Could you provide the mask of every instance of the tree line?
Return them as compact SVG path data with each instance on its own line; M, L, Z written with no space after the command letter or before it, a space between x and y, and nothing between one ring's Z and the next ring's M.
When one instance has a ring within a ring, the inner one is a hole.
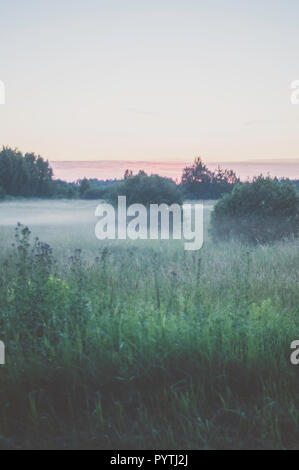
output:
M27 153L24 155L19 151L4 146L0 154L0 194L2 198L6 195L18 197L47 197L51 196L52 192L53 172L48 163L41 156L37 156L33 153Z
M92 189L92 187L105 187L116 181L82 180L71 183L61 180L57 180L53 178L53 171L48 161L34 153L23 153L18 150L7 147L3 147L0 153L0 199L3 199L7 196L13 197L36 198L68 198L70 199L84 197L87 189Z
M72 183L61 180L53 179L53 172L48 161L33 153L27 153L23 154L18 150L7 147L3 147L0 153L0 199L10 196L15 197L64 198L73 199L77 198L84 199L105 199L113 203L117 201L118 195L126 195L129 203L137 202L146 204L151 203L179 203L187 199L217 199L227 194L231 194L234 188L242 183L233 170L218 168L214 171L210 170L204 163L200 157L196 158L193 164L184 168L180 183L176 184L172 179L155 175L148 175L142 171L135 175L129 169L125 173L122 180L112 179L108 180L90 179L85 178ZM298 189L299 180L292 181Z

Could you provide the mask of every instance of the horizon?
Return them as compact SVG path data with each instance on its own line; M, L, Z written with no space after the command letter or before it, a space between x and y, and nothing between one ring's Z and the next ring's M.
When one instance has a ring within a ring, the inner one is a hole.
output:
M171 178L177 182L180 180L183 169L187 166L191 166L194 161L138 161L120 160L116 161L103 160L99 161L51 161L49 162L53 170L55 179L62 179L69 182L84 178L93 179L119 179L123 177L125 170L129 169L135 173L142 170L149 174L158 173L159 175ZM292 159L282 162L278 160L271 159L271 160L239 161L224 161L212 162L203 160L209 169L215 170L219 164L222 168L233 169L243 182L261 174L265 176L269 174L273 177L283 177L293 179L299 179L299 159Z

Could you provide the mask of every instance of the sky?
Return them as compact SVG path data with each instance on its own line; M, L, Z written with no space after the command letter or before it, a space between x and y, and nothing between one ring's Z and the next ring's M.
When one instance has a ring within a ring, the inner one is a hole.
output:
M0 106L0 144L19 148L22 152L33 151L52 161L126 160L141 161L191 161L197 155L202 155L205 161L253 161L257 159L278 159L282 161L299 158L299 105L290 104L291 82L299 79L299 0L183 0L130 0L25 0L0 1L0 80L5 83L6 97L5 104Z

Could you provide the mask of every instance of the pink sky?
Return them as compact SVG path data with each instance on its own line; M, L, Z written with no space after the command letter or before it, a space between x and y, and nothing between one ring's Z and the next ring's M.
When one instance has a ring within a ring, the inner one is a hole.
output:
M68 181L73 181L85 177L90 178L105 179L122 178L126 169L130 169L136 174L139 170L143 170L149 174L155 173L180 181L183 168L192 164L192 162L149 162L127 161L98 161L54 162L50 162L54 172L55 178L59 178ZM290 160L280 161L271 160L267 161L231 162L207 162L208 169L214 170L219 165L223 168L232 168L242 180L261 174L282 177L288 177L294 179L299 179L299 160Z

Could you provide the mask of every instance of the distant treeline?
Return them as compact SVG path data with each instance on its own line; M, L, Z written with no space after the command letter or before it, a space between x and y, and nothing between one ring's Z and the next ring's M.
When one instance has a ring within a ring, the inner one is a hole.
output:
M219 199L222 195L230 194L235 186L241 182L233 170L218 167L216 171L210 171L200 158L196 158L192 166L184 168L180 184L176 184L172 179L155 175L147 175L143 170L134 176L131 170L126 171L122 180L113 179L107 180L89 179L85 178L72 183L54 179L52 170L48 161L44 160L41 156L30 153L23 154L15 149L4 147L0 153L0 200L7 196L16 197L23 197L83 199L105 199L113 203L117 201L117 195L126 195L129 203L138 202L143 204L164 202L168 203L181 202L185 199ZM297 190L299 190L299 180L293 180ZM285 179L273 179L283 182Z
M3 147L0 153L0 199L4 199L6 196L32 198L81 198L85 197L96 198L110 185L118 181L114 180L101 181L96 179L87 181L86 179L71 183L53 178L53 171L48 162L40 156L33 153L29 153L23 154L18 150L6 147Z
M0 193L3 197L7 195L18 197L18 196L29 197L50 197L52 190L52 183L53 173L48 162L41 157L37 156L33 153L26 153L24 156L21 152L8 148L4 147L0 153Z

